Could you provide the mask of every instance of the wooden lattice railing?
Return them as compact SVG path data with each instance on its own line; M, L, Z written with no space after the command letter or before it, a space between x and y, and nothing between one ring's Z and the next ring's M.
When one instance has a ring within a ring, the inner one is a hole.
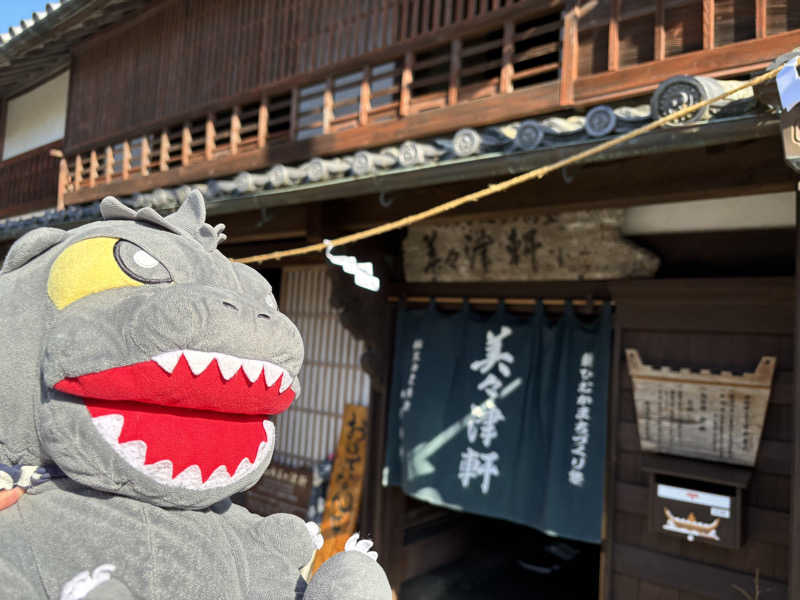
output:
M308 75L264 88L260 95L177 122L65 158L60 162L58 198L59 207L94 200L108 194L124 195L262 168L278 162L288 163L452 131L465 126L478 126L643 94L673 74L737 75L765 66L774 57L800 44L800 30L785 31L798 17L787 6L784 20L776 19L763 0L754 0L752 36L743 24L741 12L730 11L728 5L741 0L600 0L563 7L559 4L523 10L525 2L508 4L508 11L438 29L437 35L408 40L370 62L366 54L363 65ZM424 3L432 10L441 3L437 0Z

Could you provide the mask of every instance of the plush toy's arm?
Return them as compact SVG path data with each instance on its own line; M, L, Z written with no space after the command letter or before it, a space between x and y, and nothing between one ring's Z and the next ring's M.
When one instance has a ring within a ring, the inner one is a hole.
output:
M392 592L387 578L383 570L377 562L375 553L368 551L372 544L366 540L358 541L357 535L348 540L345 552L338 553L322 564L312 578L302 599L307 600L340 600L344 598L351 600L392 600Z

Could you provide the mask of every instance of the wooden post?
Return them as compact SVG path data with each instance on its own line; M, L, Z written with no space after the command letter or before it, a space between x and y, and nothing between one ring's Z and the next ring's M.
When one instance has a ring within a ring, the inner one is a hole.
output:
M767 0L755 0L755 32L756 38L763 38L767 36Z
M295 87L291 90L290 111L289 136L290 140L295 140L298 129L298 115L299 93L299 88Z
M192 151L191 145L192 143L192 137L190 125L189 123L185 123L182 129L181 150L181 161L183 166L189 165Z
M344 409L343 422L325 505L321 530L325 541L323 547L316 553L313 570L316 571L322 563L334 554L343 551L345 542L355 532L364 482L368 436L368 407L347 404Z
M610 5L610 16L608 28L608 71L617 71L619 68L619 20L621 0L611 0Z
M458 101L460 83L461 61L462 43L460 39L456 39L451 41L450 56L450 66L448 92L448 105L455 105Z
M238 154L239 148L241 141L241 116L240 106L235 106L231 114L230 133L230 150L232 155Z
M166 129L161 132L160 140L159 163L159 170L163 172L167 171L169 169L170 149L170 139Z
M90 188L95 188L98 175L99 162L97 156L96 150L92 149L90 153L89 170L89 184Z
M703 38L703 49L712 49L715 44L715 16L714 12L715 4L715 0L702 0L702 16Z
M577 6L575 2L571 2L565 9L563 20L562 39L562 47L560 71L560 105L565 106L571 106L574 102L574 82L577 77L578 65L578 19Z
M122 179L126 180L130 177L131 159L131 151L129 142L126 139L122 144Z
M105 156L104 175L106 184L112 182L114 167L114 157L113 150L111 146L106 146L105 151Z
M411 91L411 85L413 81L413 74L414 54L411 52L405 52L404 65L401 77L398 115L402 117L410 115Z
M322 119L322 129L323 133L330 133L331 129L331 124L334 117L333 104L333 81L331 77L327 77L323 94Z
M796 597L800 588L800 376L800 312L795 304L794 359L793 369L794 399L792 410L793 438L792 446L793 462L790 487L790 527L789 536L791 543L788 563L789 567L789 592L788 597L792 598ZM800 265L800 226L796 225L796 264ZM795 271L795 302L800 296L800 272ZM800 180L796 184L796 210L800 211Z
M82 160L80 154L76 154L74 161L74 170L73 177L74 187L76 191L80 188L82 181L82 173L83 169Z
M371 70L369 66L365 66L362 73L362 78L360 86L359 111L359 125L364 126L368 124L369 116L369 112L371 109L371 83L370 79L371 75Z
M663 60L666 55L665 17L665 13L664 0L656 0L655 24L654 37L654 60Z
M258 148L263 148L266 146L268 134L268 125L269 115L268 102L266 98L261 100L258 111L257 134L257 144Z
M143 176L149 176L149 171L151 156L151 151L149 141L147 136L143 136L141 139L140 154L140 174Z
M213 160L216 146L216 132L214 122L214 114L209 114L206 119L205 128L205 159L208 161Z
M57 197L57 210L64 210L65 206L64 199L69 178L69 167L66 158L61 158L59 161L59 171Z
M503 30L502 63L500 74L499 93L508 93L513 91L513 81L514 67L513 63L515 44L514 36L515 34L515 26L514 22L509 20L504 22Z

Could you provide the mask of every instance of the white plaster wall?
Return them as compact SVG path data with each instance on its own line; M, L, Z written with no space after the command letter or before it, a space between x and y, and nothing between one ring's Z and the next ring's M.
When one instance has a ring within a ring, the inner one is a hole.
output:
M60 139L64 137L69 80L69 72L67 71L32 90L13 99L8 102L6 120L5 137L2 160L4 160Z

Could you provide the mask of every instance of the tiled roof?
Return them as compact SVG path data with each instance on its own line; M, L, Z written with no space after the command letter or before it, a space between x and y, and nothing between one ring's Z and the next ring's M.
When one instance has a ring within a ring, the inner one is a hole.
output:
M660 117L670 102L664 86L671 81L676 85L676 93L686 94L686 80L674 77L657 90L649 104L611 107L606 105L595 106L584 115L554 116L512 122L478 129L464 128L450 135L418 140L409 140L400 145L361 150L353 154L325 158L317 157L300 164L289 165L277 164L264 171L243 172L229 178L208 180L169 189L156 189L120 199L134 208L150 206L159 211L170 212L180 204L192 188L198 189L205 195L210 213L240 210L236 201L243 198L255 198L339 183L376 180L388 175L411 176L413 186L415 173L423 169L461 165L487 158L519 156L525 162L538 154L582 144L587 144L631 130L652 120L655 109ZM64 211L52 209L0 221L0 239L16 237L26 230L43 225L67 225L92 220L99 215L99 202L81 206L73 206ZM701 115L695 115L681 124L685 126L752 117L756 112L756 98L751 94L746 94L733 101ZM714 79L703 84L714 88Z
M71 0L65 0L62 2L55 2L47 3L43 11L38 11L33 13L31 18L22 20L18 26L12 25L7 32L0 33L0 47L1 47L36 24L47 18L65 4Z

